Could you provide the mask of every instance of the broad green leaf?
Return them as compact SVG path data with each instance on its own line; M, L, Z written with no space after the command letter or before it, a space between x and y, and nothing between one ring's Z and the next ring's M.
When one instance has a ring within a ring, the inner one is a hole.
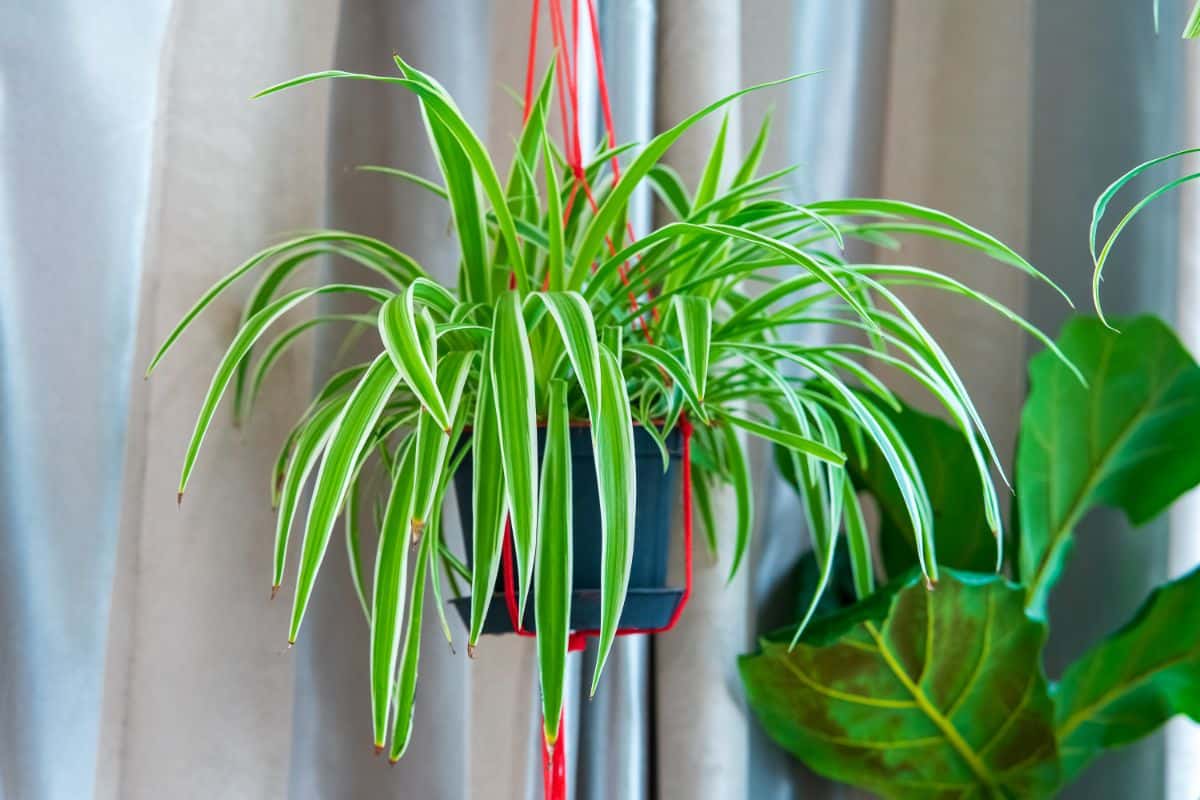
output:
M369 664L374 741L377 752L382 752L385 744L404 614L404 597L406 590L408 553L410 549L409 522L416 497L413 484L416 467L414 436L406 439L392 483L388 501L380 529L374 574L370 621L371 646Z
M396 690L397 698L389 758L390 763L396 763L404 754L411 740L415 695L419 661L425 585L429 561L437 536L423 537L418 550L409 603L409 617L404 639L398 683Z
M372 363L347 401L338 419L319 468L308 513L288 637L289 643L295 642L336 519L341 510L361 454L392 393L400 383L400 377L387 354L382 352Z
M424 407L443 431L450 430L450 419L444 400L438 390L435 375L435 362L431 362L421 342L421 315L428 318L428 312L415 306L414 295L411 288L403 294L394 296L385 303L379 312L379 330L387 352L405 383L420 400Z
M672 308L678 320L685 361L689 369L695 392L702 405L706 393L712 332L712 305L707 299L700 297L677 295L672 300Z
M178 488L178 497L181 501L205 435L210 425L216 409L233 376L238 365L253 345L271 325L289 311L309 299L319 295L349 292L363 294L381 303L389 296L386 292L368 287L344 284L331 284L318 288L296 290L275 301L253 316L240 328L223 357L215 372L203 402L185 457Z
M570 436L566 382L554 381L550 385L549 412L540 491L540 515L536 570L535 574L537 649L542 698L543 736L549 747L555 746L565 694L566 661L568 653L573 568L572 547L572 478Z
M1128 744L1145 736L1177 714L1185 714L1200 722L1200 616L1195 612L1200 605L1200 570L1195 570L1184 577L1157 588L1129 623L1099 644L1071 666L1054 690L1065 777L1068 781L1104 750Z
M506 512L506 491L501 477L503 473L498 427L493 396L490 343L480 370L471 444L474 476L494 476L493 480L475 479L472 486L472 510L473 520L472 543L471 610L468 640L468 655L473 657L493 593L501 561Z
M537 538L536 506L538 493L537 444L534 373L529 338L522 312L521 300L517 292L509 291L502 295L495 310L490 369L506 496L511 517L518 572L519 618L523 618L526 601L533 577L533 564Z
M1123 334L1114 333L1095 318L1077 318L1068 322L1058 340L1062 350L1082 372L1090 388L1083 388L1052 354L1043 352L1030 361L1031 391L1022 414L1016 464L1020 520L1019 573L1028 590L1027 610L1037 618L1044 617L1048 593L1063 567L1075 527L1091 507L1106 506L1122 509L1133 524L1142 525L1200 482L1200 384L1200 369L1165 323L1148 316L1122 322Z
M280 489L277 517L272 584L272 595L280 588L285 568L288 542L302 490L317 462L343 409L343 403L333 399L318 410L303 428L296 439L295 447Z
M596 464L601 516L602 541L601 622L596 661L590 692L594 696L603 669L615 638L628 587L632 565L636 503L636 470L631 409L623 375L617 358L606 345L600 347L602 415L591 422L595 428Z
M814 622L789 653L790 629L761 641L761 652L740 658L739 667L752 709L772 738L818 773L895 800L942 798L1048 798L1058 783L1057 748L1051 702L1040 662L1046 627L1024 616L1022 591L999 578L949 572L934 591L927 591L916 576L897 582L855 606Z

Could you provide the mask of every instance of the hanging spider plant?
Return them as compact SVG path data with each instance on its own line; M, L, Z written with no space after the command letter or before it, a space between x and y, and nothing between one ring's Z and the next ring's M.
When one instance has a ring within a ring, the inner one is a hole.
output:
M553 742L562 701L569 614L572 481L593 479L570 472L568 424L589 419L602 528L602 615L593 691L613 642L628 588L636 494L633 476L633 430L640 425L662 444L685 416L696 428L693 446L697 501L713 549L718 534L731 536L730 575L743 562L754 521L751 479L743 433L781 446L792 454L818 538L827 554L845 522L857 573L870 583L871 564L860 511L843 467L847 452L861 454L869 440L883 453L900 487L928 582L938 579L932 515L913 455L881 409L898 403L875 367L898 368L931 393L967 435L999 560L1001 513L991 469L1000 465L962 382L942 349L893 289L915 285L966 296L1003 315L1055 350L1055 345L1016 313L948 276L915 266L847 263L841 254L848 238L892 248L903 235L933 236L1049 282L1022 257L996 239L947 214L898 201L847 199L797 205L779 198L781 172L759 176L770 120L735 168L722 126L694 193L660 159L692 125L743 95L784 81L738 91L697 112L638 149L623 146L601 151L583 172L594 189L595 206L568 203L577 177L548 138L549 74L528 115L505 181L444 88L398 58L399 77L330 71L307 75L267 89L264 94L326 78L380 81L416 93L444 183L385 168L448 201L460 249L457 287L442 286L411 257L377 239L332 229L302 235L260 251L211 288L184 317L149 365L152 370L189 324L233 282L257 269L263 273L205 396L178 486L181 500L218 403L232 385L236 417L244 417L271 365L302 330L333 321L376 328L381 344L374 359L339 372L326 381L285 442L271 479L278 513L272 585L279 588L304 485L316 473L301 540L288 640L296 641L336 520L344 515L354 581L371 629L370 685L376 746L384 748L392 718L390 757L399 758L409 741L425 586L431 585L442 612L442 570L470 584L469 648L476 646L499 570L506 519L512 524L520 618L533 584L547 740ZM471 567L451 555L438 522L447 486L468 451L474 463ZM311 298L329 294L358 294L374 309L352 317L321 315L281 334L252 369L251 350L282 316ZM363 580L356 514L373 455L388 479L377 506L380 533L371 586ZM330 254L381 276L384 287L335 283L283 291L296 271ZM648 182L675 219L634 242L626 236L629 197ZM713 486L732 485L738 510L732 531L712 526ZM821 326L847 335L826 345L798 344L796 326ZM627 152L634 154L615 182L608 162ZM547 442L540 466L535 443L543 423Z

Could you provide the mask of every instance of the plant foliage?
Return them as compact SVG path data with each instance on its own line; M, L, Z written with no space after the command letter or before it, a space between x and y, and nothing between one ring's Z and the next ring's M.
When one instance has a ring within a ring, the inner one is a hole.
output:
M744 433L778 444L796 465L827 555L811 608L827 583L838 530L847 521L858 586L874 585L862 518L844 466L846 449L875 447L896 486L895 514L911 528L917 565L931 581L937 576L930 496L905 432L888 415L898 401L873 370L883 366L905 371L942 403L971 444L968 460L996 559L1001 544L999 495L990 476L996 456L953 364L893 289L914 284L972 299L1046 340L1017 314L949 277L916 266L847 263L841 252L847 239L895 248L904 236L931 236L1043 279L1025 259L993 237L943 212L893 200L845 199L798 205L780 198L779 174L758 175L769 124L740 161L718 135L699 185L692 191L661 160L692 125L762 84L724 97L638 147L599 152L583 171L594 190L594 205L575 201L580 175L567 168L547 132L552 74L543 81L504 177L443 87L397 58L398 76L329 71L298 77L261 94L326 79L373 81L416 94L442 176L437 182L386 166L373 169L420 186L449 207L460 255L456 285L442 286L414 259L386 242L340 230L305 233L258 252L209 290L167 337L150 371L212 301L252 271L259 274L236 335L214 376L189 444L179 488L181 500L220 399L232 393L237 418L246 418L274 360L302 331L338 321L373 327L380 339L374 359L333 375L285 441L270 481L280 512L272 581L279 588L296 528L300 553L288 639L296 641L338 519L344 518L354 582L371 628L371 693L375 745L385 749L391 714L391 755L398 758L409 741L425 587L431 585L443 628L442 577L467 580L472 597L468 651L475 651L498 570L506 523L511 523L521 610L535 583L539 663L549 739L561 708L569 595L571 481L595 479L599 488L603 543L602 620L593 691L615 636L629 581L636 496L631 442L635 423L662 438L687 415L698 424L694 444L697 487L703 501L717 482L733 486L739 518L732 534L731 572L748 550L754 503ZM474 464L472 567L463 566L444 541L438 518L449 480L469 448ZM656 190L674 219L634 242L627 237L628 202L639 185ZM357 295L368 309L350 319L322 314L267 339L306 300L332 293ZM329 256L360 266L372 284L335 284L287 290L288 282ZM566 424L590 419L596 463L595 476L571 475ZM361 568L357 508L375 506L382 530L372 572ZM784 331L817 324L844 334L826 345L802 345ZM537 427L550 424L545 462L537 464ZM314 476L306 518L298 524L304 485ZM629 161L615 181L609 159L628 152ZM383 469L383 496L372 495L371 476ZM254 367L253 349L267 348Z
M1144 317L1123 321L1120 335L1095 318L1075 318L1066 325L1057 344L1087 380L1088 388L1049 350L1031 359L1031 392L1022 416L1016 464L1019 549L1008 558L1019 580L1012 584L990 573L949 571L932 592L908 575L811 624L793 649L794 628L764 638L759 653L742 657L741 671L753 709L772 737L818 772L890 797L1048 797L1106 749L1131 743L1178 713L1200 720L1200 635L1192 611L1200 601L1200 570L1155 590L1133 620L1071 665L1057 683L1046 684L1041 655L1047 629L1045 604L1070 548L1074 529L1087 510L1098 505L1120 507L1135 525L1147 522L1200 480L1200 368L1162 321ZM938 444L920 449L916 458L922 475L936 475L938 491L930 494L939 541L957 540L946 552L974 554L987 542L988 534L959 498L972 495L973 484L961 467L968 444L950 424L906 408L895 417L914 440ZM881 508L880 549L912 558L912 532L894 518L895 488L870 468L880 457L872 453L850 476L858 488L875 496Z

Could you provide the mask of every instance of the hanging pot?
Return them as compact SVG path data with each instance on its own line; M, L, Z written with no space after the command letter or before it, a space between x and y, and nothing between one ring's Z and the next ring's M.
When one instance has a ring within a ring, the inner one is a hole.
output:
M656 629L668 624L685 590L667 585L667 577L670 539L680 504L680 485L682 469L682 435L678 427L665 438L670 461L664 473L661 449L650 434L639 426L634 429L636 484L635 536L629 588L618 626L624 629ZM573 586L571 612L571 630L586 631L599 629L601 618L602 535L599 499L590 429L586 426L573 426L570 431L573 487ZM473 520L472 505L473 463L469 452L454 475L455 487L468 564L471 565ZM501 574L482 629L485 634L514 633L505 601ZM451 599L465 623L469 625L471 597ZM528 602L522 626L525 631L535 631L534 602ZM538 429L539 465L545 448L545 429Z

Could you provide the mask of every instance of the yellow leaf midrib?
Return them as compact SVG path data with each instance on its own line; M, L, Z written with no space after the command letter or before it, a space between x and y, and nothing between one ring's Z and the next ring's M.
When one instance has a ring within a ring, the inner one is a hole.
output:
M998 796L996 779L980 757L949 720L938 710L919 686L915 684L891 651L873 622L865 622L864 626L878 646L881 656L889 668L913 698L917 706L939 730L941 734L993 796Z

